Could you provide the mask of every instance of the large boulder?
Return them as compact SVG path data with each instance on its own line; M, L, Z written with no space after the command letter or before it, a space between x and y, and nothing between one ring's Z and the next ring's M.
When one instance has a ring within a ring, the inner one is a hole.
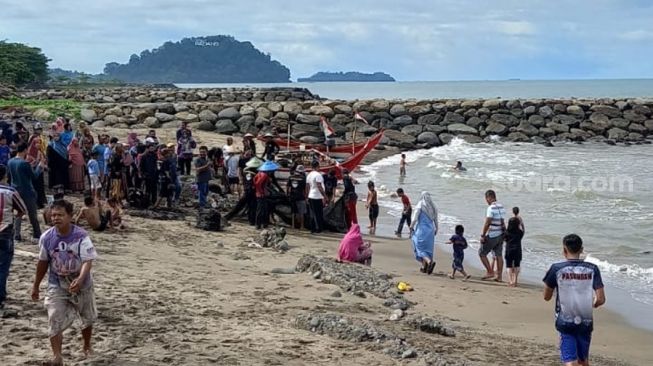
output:
M350 106L346 104L339 104L334 107L333 106L334 113L339 114L351 115L353 112L353 108Z
M508 127L514 127L518 125L520 121L518 118L513 115L509 114L496 113L491 115L491 120L495 122L499 123Z
M582 119L585 115L585 113L582 107L577 105L571 105L566 108L566 113L570 115L575 116Z
M320 123L321 118L319 115L303 114L301 113L296 116L295 120L300 123L306 124L319 125Z
M482 102L480 100L476 100L475 99L471 100L466 100L464 101L460 104L461 108L470 109L474 109L478 108L482 106Z
M529 115L528 122L535 127L539 128L545 126L545 121L544 117L535 114L530 116Z
M51 118L51 114L48 110L41 108L38 109L32 113L32 117L37 120L45 121L50 119Z
M271 102L267 105L267 109L274 113L282 112L284 108L284 105L279 102Z
M436 125L424 125L424 130L430 132L432 132L438 135L447 131L447 127L446 126Z
M333 110L329 106L323 105L314 105L309 108L310 112L315 115L322 116L329 118L333 117L335 114Z
M483 142L483 139L480 137L475 135L471 135L467 134L468 135L462 135L456 136L456 138L460 138L466 142L472 144L479 143Z
M218 118L221 119L229 119L234 121L241 117L241 115L239 111L234 107L229 107L222 110L218 113Z
M486 108L491 110L496 109L498 109L502 107L503 101L500 99L488 99L490 100L485 100L482 105L483 108Z
M411 107L410 107L408 112L412 115L421 115L429 113L432 111L431 106L428 104L421 104Z
M461 123L456 123L454 124L448 125L447 129L449 133L457 135L460 134L468 134L477 135L478 131L474 128Z
M596 112L595 112L590 115L589 120L594 123L602 123L609 124L610 118L606 115L602 113Z
M632 107L632 109L633 111L639 114L647 116L650 116L652 112L650 108L648 106L640 104L637 104Z
M158 112L153 116L155 117L161 122L163 123L168 122L175 120L175 116L167 113Z
M81 109L80 114L81 118L85 121L91 123L97 119L97 113L92 109Z
M635 123L631 123L628 127L628 130L631 132L639 133L640 134L645 135L648 133L648 129L643 125Z
M572 140L577 141L584 141L592 137L592 134L584 130L576 128L571 128L570 131L571 137L572 135Z
M567 125L562 124L553 122L551 122L546 124L546 126L557 133L568 133L570 129L571 128Z
M215 126L215 130L217 133L226 134L231 134L239 131L239 127L230 119L221 119L216 122Z
M409 115L404 115L394 118L390 126L388 127L395 129L399 129L409 125L413 123L413 118Z
M105 115L112 115L119 116L117 117L123 116L123 111L121 107L117 106L105 110Z
M623 129L627 129L627 128L630 123L631 122L627 120L622 118L614 118L610 120L610 123L612 127Z
M596 104L598 105L594 105L589 109L594 112L601 113L611 118L617 118L622 116L622 112L617 108L612 106L606 105L602 105Z
M390 106L389 102L385 100L374 100L370 105L370 110L373 112L386 112L389 110Z
M532 105L531 105L529 106L528 106L523 109L523 113L528 116L535 114L536 110L536 107Z
M208 109L205 109L199 113L199 119L202 121L206 121L213 122L217 121L218 117L215 113Z
M508 132L508 128L504 125L496 122L491 121L485 129L485 132L489 135L500 135L500 136L504 135Z
M446 126L454 124L464 124L465 122L465 117L460 114L453 112L447 112L441 124Z
M255 113L255 109L253 106L245 104L246 105L241 106L239 113L242 115L240 116L248 115L252 115Z
M183 122L187 122L190 123L199 121L199 119L198 115L188 112L180 112L176 114L175 113L175 118ZM131 113L134 114L134 112Z
M199 122L196 127L198 130L205 131L214 131L215 129L215 127L213 123L209 121L204 120L204 121Z
M427 115L423 115L418 118L417 123L421 125L435 125L439 123L442 118L442 114L425 114Z
M255 110L257 118L258 117L269 119L272 115L272 112L267 108L263 107L259 107Z
M633 110L627 110L623 112L623 118L632 122L641 123L647 120L647 118L645 115L641 114L638 113Z
M566 125L570 127L578 127L580 123L580 121L573 116L565 114L559 114L555 116L554 117L552 121L558 123L560 123Z
M390 130L386 130L384 136L388 141L387 145L391 146L395 146L408 149L413 148L416 141L416 137L404 134L398 131Z
M529 142L531 141L530 137L523 133L519 132L512 132L507 136L507 140L511 142Z
M113 126L119 123L120 121L120 117L113 115L107 115L103 118L107 126ZM150 118L154 118L156 121L156 118L154 117L147 117ZM157 123L158 125L158 121L157 119Z
M414 124L403 127L401 130L402 133L413 136L417 136L422 133L423 129L423 125Z
M397 117L408 113L408 112L403 104L394 104L390 109L389 113L394 117Z
M633 132L630 132L626 138L627 141L640 141L644 140L644 136L641 134Z
M556 134L554 130L550 128L546 127L541 127L539 130L539 136L546 139L547 138L553 137Z
M541 107L540 107L538 111L539 115L545 118L549 118L554 115L554 112L552 108L546 105Z
M517 132L520 132L530 137L537 136L539 133L539 129L534 126L528 122L527 121L523 121L518 125L517 130Z
M159 120L155 117L146 117L143 122L143 124L149 128L159 128L161 125ZM105 120L106 122L106 117Z
M648 129L646 130L653 132L653 120L648 120L644 122L644 126Z
M442 133L438 136L442 144L446 145L450 143L456 136L453 135L448 133ZM469 135L467 136L471 136L473 135Z
M610 139L619 141L624 139L628 136L628 132L622 129L618 128L611 128L607 133L607 137Z
M177 113L187 111L190 109L189 104L185 102L182 102L178 103L173 103L174 113ZM159 110L166 113L173 113L173 111L169 111L168 109L167 111Z
M421 144L425 144L429 147L435 146L439 146L442 144L436 133L428 131L427 131L420 133L417 137L417 142Z
M597 134L601 134L602 135L610 126L609 121L599 121L597 122L585 121L580 124L580 128L587 131L591 131Z

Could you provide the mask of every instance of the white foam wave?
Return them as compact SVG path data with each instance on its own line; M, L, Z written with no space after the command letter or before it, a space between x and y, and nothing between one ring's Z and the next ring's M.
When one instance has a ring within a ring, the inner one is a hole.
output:
M653 268L644 268L636 264L627 264L619 265L611 263L605 260L600 259L588 254L585 259L585 260L598 266L602 271L619 276L625 276L633 279L637 279L647 285L653 284Z

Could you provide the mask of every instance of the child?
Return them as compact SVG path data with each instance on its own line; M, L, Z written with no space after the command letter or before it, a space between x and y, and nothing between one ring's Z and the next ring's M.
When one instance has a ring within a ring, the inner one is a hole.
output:
M560 347L561 361L567 365L589 365L589 351L593 326L593 308L597 308L605 303L606 299L600 271L596 265L580 260L580 255L583 251L582 239L576 234L571 234L563 237L563 252L567 261L553 264L547 272L543 280L545 284L543 297L545 301L549 301L556 289L556 304L555 308L556 316L555 326L560 334Z
M508 287L517 287L518 276L520 269L520 264L522 257L522 250L521 241L524 235L524 233L520 226L520 221L518 217L514 217L509 220L507 229L504 237L506 244L505 256L506 268L508 269L509 279Z
M405 194L403 189L399 188L396 192L400 198L402 202L403 206L402 214L398 228L395 234L399 237L401 237L402 230L405 222L410 227L411 223L411 219L412 209L411 203L409 199Z
M100 180L100 167L97 159L100 153L94 149L91 153L91 159L88 161L87 166L90 181L91 193L92 198L99 200L100 198L100 193L102 186Z
M407 164L405 158L406 160L406 155L402 153L401 155L400 168L400 176L404 177L405 175L406 177L406 166Z
M368 192L366 204L366 208L368 208L369 213L370 225L367 227L370 229L370 233L374 235L376 228L376 224L379 213L379 207L377 197L377 191L375 190L375 186L373 181L368 181Z
M515 219L516 217L519 221L519 225L522 232L525 232L523 221L523 219L519 215L520 211L519 207L514 207L513 206L512 211Z
M111 221L111 211L109 210L104 211L102 205L101 201L98 200L96 205L96 200L91 195L84 198L84 207L80 209L79 214L75 217L74 222L77 225L80 219L85 219L93 230L100 232L106 230L106 229Z
M125 229L125 226L122 221L122 206L119 200L115 198L110 198L107 202L110 208L110 213L109 228L118 228L121 230Z
M459 272L464 276L464 281L465 281L472 277L466 273L463 267L464 251L468 246L467 242L463 235L464 233L464 227L461 225L456 225L455 230L455 235L452 236L446 244L453 244L453 255L452 272L449 276L449 278L454 279L457 270Z

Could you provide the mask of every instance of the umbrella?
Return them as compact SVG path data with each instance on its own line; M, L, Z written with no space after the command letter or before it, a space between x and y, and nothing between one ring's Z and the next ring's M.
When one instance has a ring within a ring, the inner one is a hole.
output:
M263 161L261 159L254 157L253 158L249 160L246 164L246 167L251 168L259 168L263 163Z
M261 172L265 172L276 171L278 168L279 170L279 165L272 161L267 161L261 165L258 169Z

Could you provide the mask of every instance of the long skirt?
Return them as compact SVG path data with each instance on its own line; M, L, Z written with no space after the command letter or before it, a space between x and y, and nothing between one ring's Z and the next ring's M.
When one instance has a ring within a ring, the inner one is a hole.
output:
M416 260L421 261L424 257L433 260L435 237L435 227L433 221L425 214L421 212L417 220L419 220L415 226L415 229L411 238L412 240L413 248Z
M69 168L69 173L70 187L73 192L83 192L85 188L84 177L84 166L80 166L72 164Z

